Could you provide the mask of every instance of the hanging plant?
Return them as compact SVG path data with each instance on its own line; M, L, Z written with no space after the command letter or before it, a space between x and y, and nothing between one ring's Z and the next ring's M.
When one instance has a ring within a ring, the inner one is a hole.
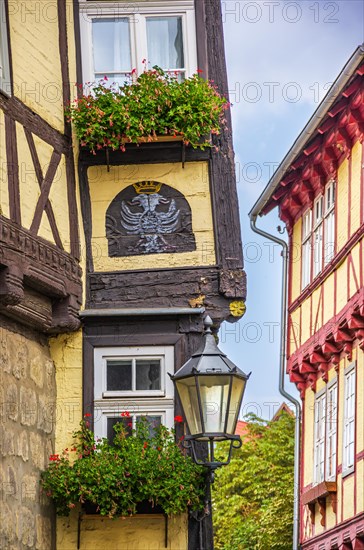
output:
M41 475L41 490L54 501L57 514L66 517L78 503L92 505L101 515L112 517L136 514L137 505L147 501L169 515L179 514L187 511L187 507L198 509L203 508L204 486L204 470L193 463L192 459L184 454L175 440L174 430L170 431L164 426L157 427L152 437L149 432L150 427L145 418L137 422L136 429L126 429L124 423L118 423L114 426L115 436L112 445L106 438L95 442L93 432L89 429L87 420L83 420L78 431L74 432L75 446L70 450L66 449L61 455L51 455L49 467Z
M157 67L150 70L146 70L136 78L133 69L133 81L120 86L114 83L110 86L107 77L89 87L89 93L85 93L68 106L65 111L69 120L73 122L75 131L81 145L93 152L105 148L125 151L126 143L137 143L141 141L154 141L159 136L167 136L180 137L186 145L203 149L212 146L211 134L220 134L222 128L225 124L224 111L229 105L226 99L219 94L213 84L201 78L198 74L179 82L176 76L169 75Z

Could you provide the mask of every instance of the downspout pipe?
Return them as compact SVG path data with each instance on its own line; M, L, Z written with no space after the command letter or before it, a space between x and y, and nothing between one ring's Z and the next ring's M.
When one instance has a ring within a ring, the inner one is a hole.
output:
M300 548L299 544L300 506L300 466L301 410L301 403L294 397L286 391L285 386L286 353L287 331L287 307L288 287L287 283L288 279L288 258L289 256L287 243L281 239L257 227L256 222L257 215L254 213L250 213L250 224L253 231L258 234L278 244L282 247L282 256L283 260L282 269L281 315L280 346L279 390L280 394L294 405L295 409L295 436L294 459L294 493L293 544L292 549L297 550Z

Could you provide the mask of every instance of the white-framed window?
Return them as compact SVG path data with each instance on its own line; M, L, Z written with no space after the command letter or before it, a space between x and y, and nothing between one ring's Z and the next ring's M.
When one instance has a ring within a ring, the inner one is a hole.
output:
M356 395L356 378L355 361L345 370L344 377L344 411L343 434L343 462L342 466L343 474L353 472L355 460L355 417Z
M335 479L337 468L336 462L337 450L337 381L335 380L328 384L326 388L316 396L315 403L314 451L314 483L317 484L326 481Z
M324 200L323 196L319 196L314 203L314 216L313 239L313 277L315 277L321 272L322 268L322 256L323 234L323 212Z
M302 233L302 290L310 283L311 277L311 249L312 215L312 211L308 209L303 216Z
M151 346L139 347L102 347L94 349L94 431L97 438L107 437L111 440L114 433L113 426L118 422L122 422L127 430L131 432L141 417L146 417L151 431L161 424L172 427L174 419L174 385L167 373L174 374L174 346Z
M145 0L128 3L94 2L80 2L80 18L83 73L84 82L92 82L107 76L110 81L123 84L135 68L140 75L145 67L150 68L156 65L168 72L183 78L197 71L197 55L194 4L193 0L178 0L172 3L165 0Z
M322 395L318 395L315 400L315 428L314 435L315 439L314 446L314 482L319 483L324 480L325 472L325 444L326 422L326 391Z
M5 2L4 0L0 0L0 91L7 95L11 95L10 67L9 60L8 38L7 27L7 20Z
M324 235L324 248L323 252L324 260L324 267L328 264L334 256L335 252L335 181L331 181L326 187L325 192L325 200L324 217L325 221L324 226L325 226Z
M331 480L336 477L337 463L337 384L336 381L328 385L327 390L327 405L326 414L327 418L326 425L326 455L325 464L326 471L325 480Z
M302 290L308 286L314 278L318 276L326 265L331 261L335 253L335 181L331 180L326 186L323 194L316 197L312 210L308 210L303 214L302 223L302 267L301 288Z

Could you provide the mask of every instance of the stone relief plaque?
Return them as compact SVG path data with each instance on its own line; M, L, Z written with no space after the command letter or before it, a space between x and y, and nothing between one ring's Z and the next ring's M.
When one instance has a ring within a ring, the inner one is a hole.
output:
M190 205L183 194L170 186L156 181L142 181L129 186L118 194L109 205L106 214L106 234L108 241L108 251L109 257L117 257L147 254L176 253L187 252L196 250L196 243L192 228L192 217Z

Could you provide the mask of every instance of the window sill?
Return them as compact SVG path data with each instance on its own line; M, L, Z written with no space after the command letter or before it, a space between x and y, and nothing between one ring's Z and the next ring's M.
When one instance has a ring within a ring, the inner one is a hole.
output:
M303 493L302 498L302 504L309 504L316 501L320 498L324 498L328 496L333 493L337 493L337 485L336 481L323 481L307 490L307 491Z
M342 471L342 479L343 479L349 476L355 472L355 469L354 464L353 466Z

